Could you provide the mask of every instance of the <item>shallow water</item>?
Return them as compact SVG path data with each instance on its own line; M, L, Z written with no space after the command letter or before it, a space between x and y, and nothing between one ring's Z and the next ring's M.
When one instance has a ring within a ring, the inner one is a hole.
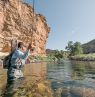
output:
M54 93L54 97L95 97L95 62L84 62L72 61L64 60L63 63L59 64L55 63L45 63L45 62L27 65L25 66L24 71L25 78L29 80L26 80L27 82L32 80L33 79L34 79L39 82L41 80L47 80L47 79L51 81L51 88L53 89ZM0 89L1 91L6 84L6 70L2 69L2 66L0 66Z
M84 62L80 61L82 62L74 61L68 61L64 60L64 62L60 64L48 64L47 67L48 65L47 71L48 69L47 73L48 71L48 79L52 80L51 81L51 87L53 88L55 95L54 97L95 97L95 62Z

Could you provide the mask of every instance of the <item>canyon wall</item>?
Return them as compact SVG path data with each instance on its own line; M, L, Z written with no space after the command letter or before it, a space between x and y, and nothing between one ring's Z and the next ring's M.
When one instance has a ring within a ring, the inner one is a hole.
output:
M31 6L28 4L19 0L0 0L0 51L2 52L6 52L10 51L11 41L13 39L17 39L19 41L23 41L26 45L31 42L32 42L32 47L36 50L34 51L38 54L45 54L46 40L47 42L48 35L50 31L50 27L48 27L47 22L44 16L40 14L38 14L35 12L33 16L33 10L32 6Z

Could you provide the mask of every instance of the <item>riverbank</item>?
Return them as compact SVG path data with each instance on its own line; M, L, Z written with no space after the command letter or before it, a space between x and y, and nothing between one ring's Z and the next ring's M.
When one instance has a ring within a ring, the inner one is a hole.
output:
M83 61L95 61L95 53L91 53L93 54L83 54L72 56L71 55L70 60Z

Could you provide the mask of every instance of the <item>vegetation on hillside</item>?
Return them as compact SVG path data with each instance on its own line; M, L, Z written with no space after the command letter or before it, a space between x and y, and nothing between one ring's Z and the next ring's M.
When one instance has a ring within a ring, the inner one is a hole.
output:
M68 42L68 45L66 46L67 51L69 51L70 54L69 54L69 58L73 60L78 60L78 61L95 61L95 53L91 53L91 51L94 51L91 49L93 47L92 45L94 45L95 44L95 40L91 41L88 43L83 45L81 45L81 43L80 42L76 42L74 43L71 41ZM84 51L84 47L87 47L87 49L85 48L85 51ZM85 54L85 51L86 51L86 54ZM89 47L89 49L88 48ZM91 46L91 47L90 46ZM93 48L94 49L94 48ZM88 54L87 54L88 53Z
M87 43L82 45L80 42L77 42L69 41L66 47L66 50L68 51L60 50L56 50L46 49L46 56L39 55L39 56L34 57L30 57L30 60L39 61L57 61L61 59L65 59L68 58L76 60L95 60L94 55L95 54L87 54L88 53L92 53L94 50L94 48L93 48L95 44L95 40L93 40ZM87 50L86 48L87 46ZM85 53L86 52L86 55Z

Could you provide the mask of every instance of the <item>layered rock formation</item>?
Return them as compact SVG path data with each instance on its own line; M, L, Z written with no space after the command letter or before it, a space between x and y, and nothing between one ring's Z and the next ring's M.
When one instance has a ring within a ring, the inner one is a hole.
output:
M45 47L49 32L50 32L50 29L47 24L45 17L40 14L36 14L35 12L33 16L33 10L32 6L28 5L28 4L23 2L19 0L0 0L0 50L4 52L10 50L10 43L11 43L10 41L15 38L19 41L23 41L26 44L30 43L31 42L32 42L32 46L35 48L35 52L38 54L45 54Z

